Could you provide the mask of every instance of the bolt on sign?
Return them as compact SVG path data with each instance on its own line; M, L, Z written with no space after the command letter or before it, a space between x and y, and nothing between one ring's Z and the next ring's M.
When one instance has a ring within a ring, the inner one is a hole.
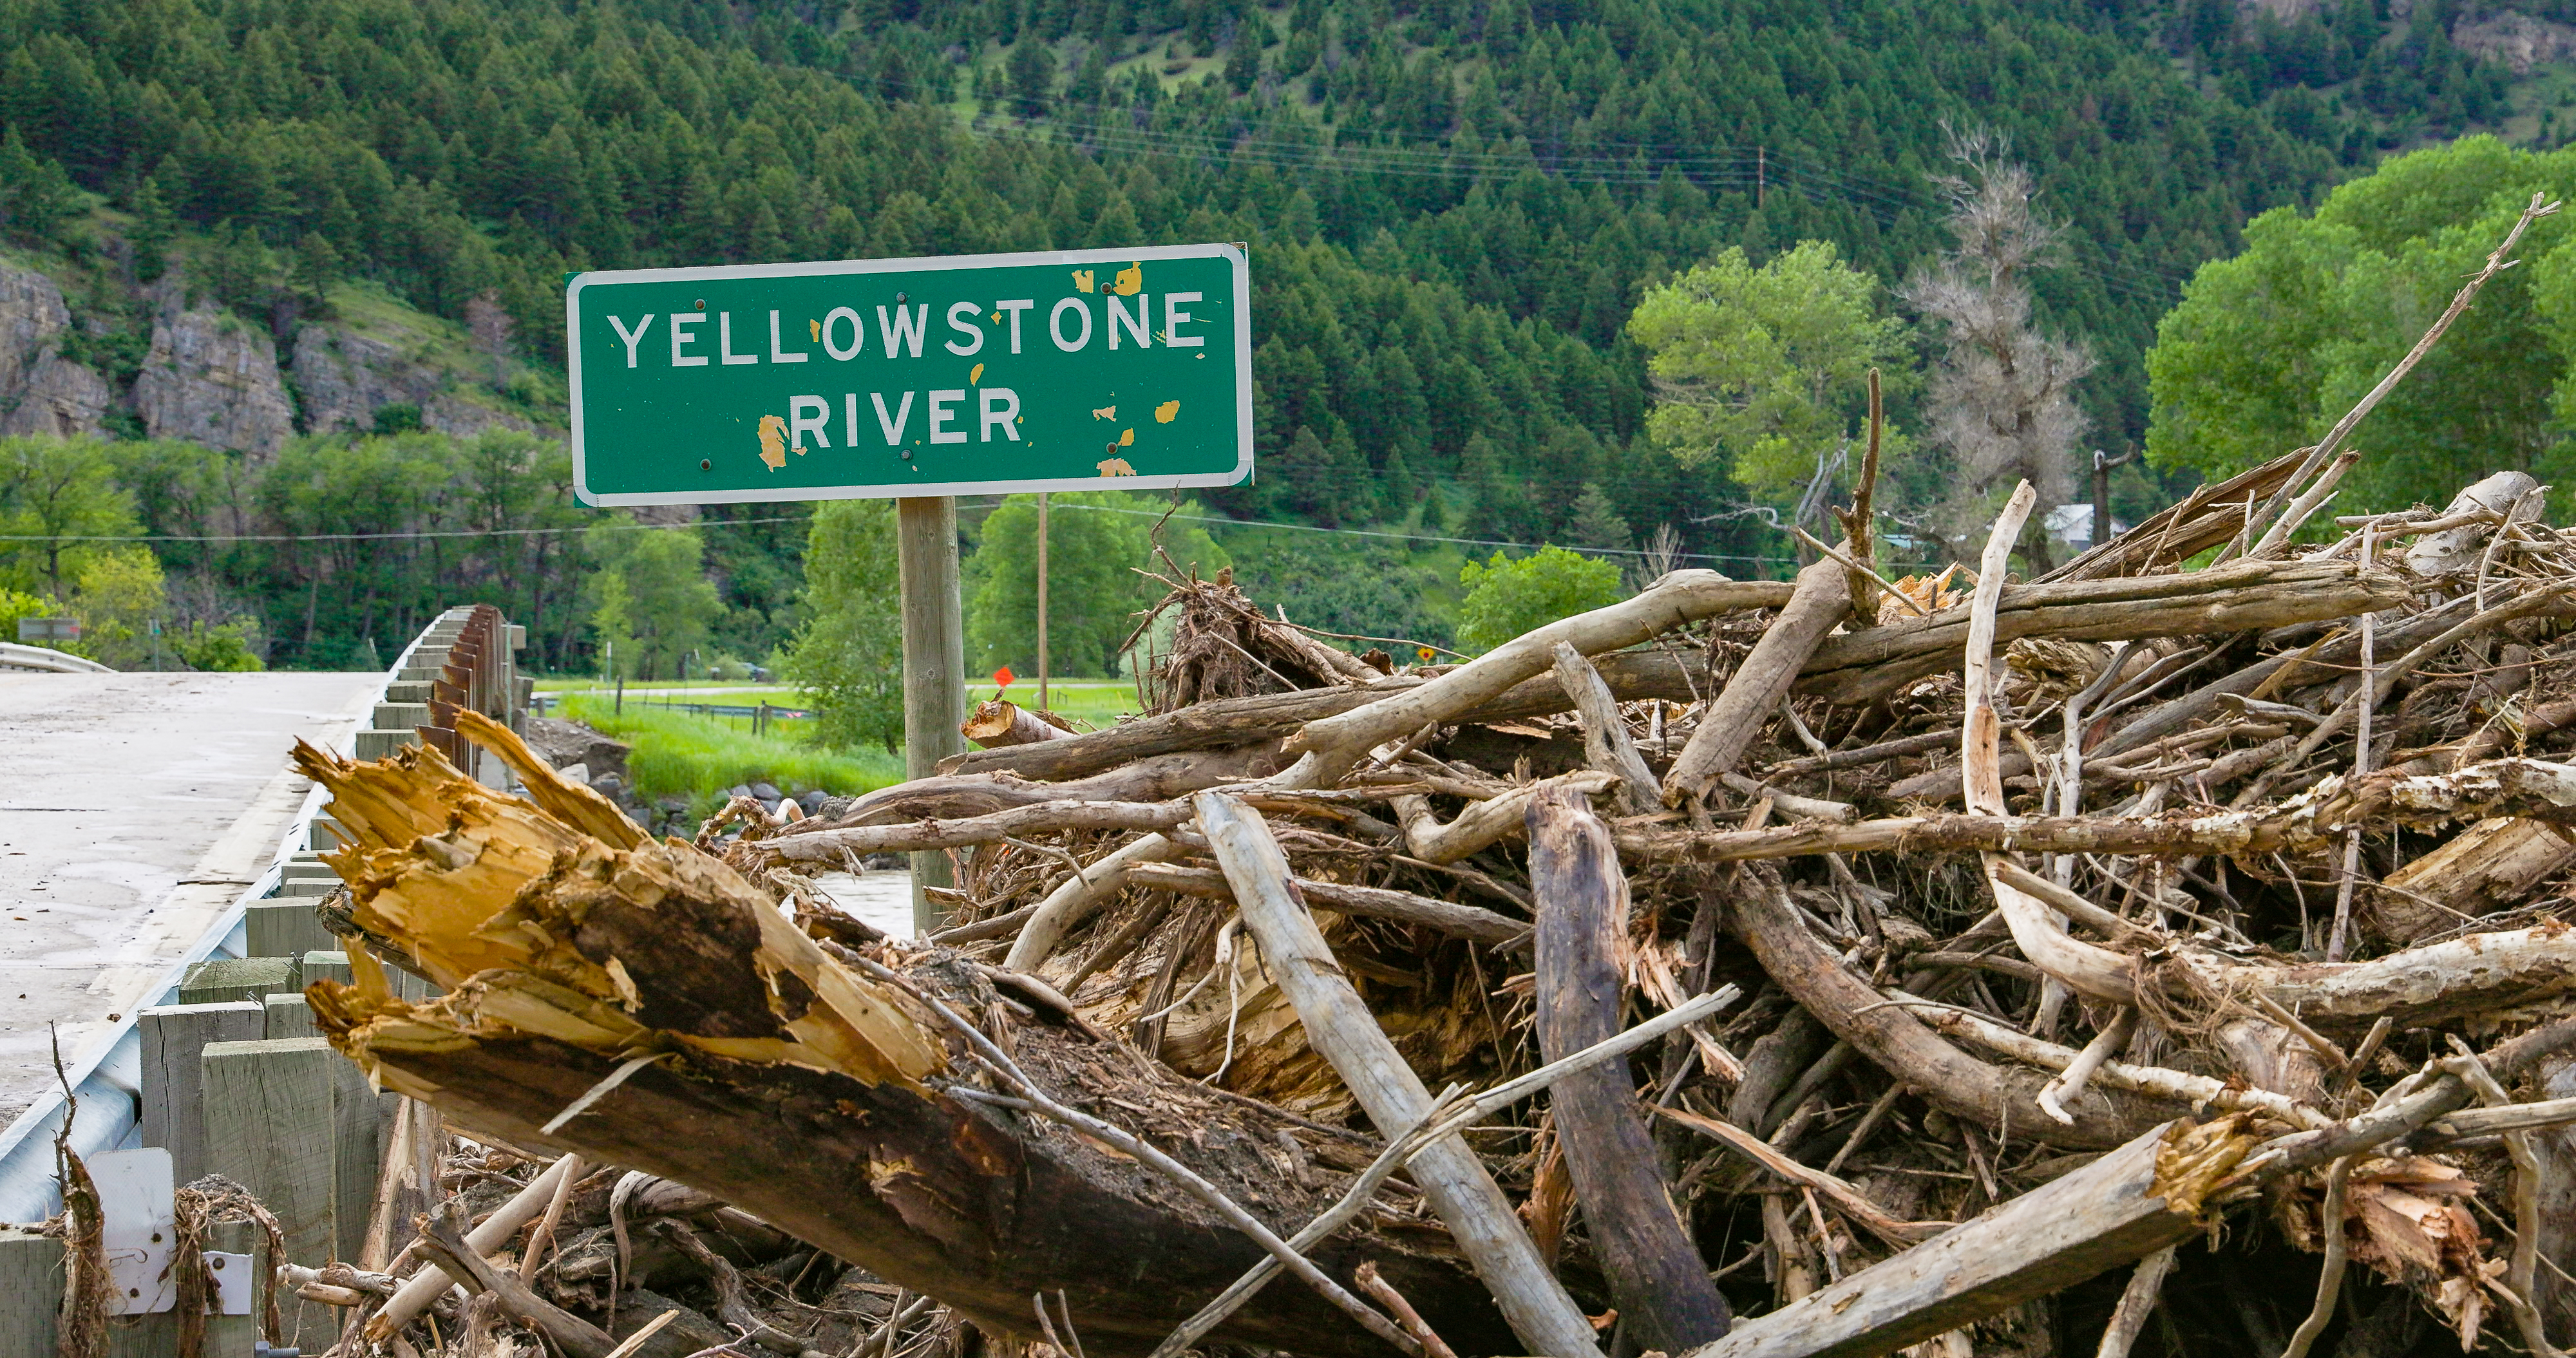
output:
M575 490L584 503L609 506L1231 485L1253 469L1248 265L1242 245L1209 244L1136 249L594 272L572 275L566 288Z

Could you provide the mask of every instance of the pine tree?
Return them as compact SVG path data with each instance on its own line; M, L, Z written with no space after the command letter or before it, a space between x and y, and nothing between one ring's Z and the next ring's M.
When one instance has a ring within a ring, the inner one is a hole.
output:
M273 259L257 232L231 219L222 220L197 253L196 268L198 285L219 303L248 317L266 313L271 301L269 278L273 270Z
M1566 534L1569 545L1578 548L1619 552L1633 549L1633 536L1629 525L1617 512L1614 504L1597 483L1584 483L1576 500Z
M1052 101L1055 61L1054 54L1034 30L1027 30L1014 48L1007 62L1010 89L1019 117L1033 119L1046 114Z
M134 272L139 281L148 283L158 279L167 268L169 251L177 236L178 223L161 191L157 176L147 176L136 191L133 206L134 225L128 233Z
M318 310L326 304L329 287L340 277L342 263L339 253L328 240L317 232L308 232L297 245L289 274L294 287Z
M29 241L50 240L60 221L79 212L79 195L59 163L32 153L13 125L0 140L0 229Z

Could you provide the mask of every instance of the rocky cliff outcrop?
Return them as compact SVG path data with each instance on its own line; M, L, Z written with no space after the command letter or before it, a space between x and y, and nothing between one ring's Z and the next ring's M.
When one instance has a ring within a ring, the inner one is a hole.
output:
M38 433L65 435L98 434L112 395L105 381L92 369L64 358L60 350L72 320L61 291L43 274L0 263L0 435Z
M377 409L390 404L418 406L424 427L453 434L471 434L493 426L536 432L533 421L466 401L454 391L450 373L414 359L395 344L327 324L310 324L297 334L291 365L307 433L373 429Z
M2504 64L2517 76L2528 75L2535 65L2562 61L2576 55L2576 27L2511 10L2503 10L2474 17L2463 16L2453 25L2452 42L2465 52Z
M132 404L152 437L184 439L261 458L273 454L294 431L291 408L281 381L273 344L267 334L208 304L186 309L167 303L154 326L151 345L132 393Z

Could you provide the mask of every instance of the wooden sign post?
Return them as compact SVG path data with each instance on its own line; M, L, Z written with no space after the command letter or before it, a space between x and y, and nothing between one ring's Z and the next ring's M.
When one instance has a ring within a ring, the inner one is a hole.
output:
M955 496L1109 488L1143 490L1239 484L1252 473L1251 339L1248 260L1240 243L1091 251L592 272L567 279L567 352L575 494L595 506L886 498L896 499L908 774L921 778L961 747L966 702ZM926 932L940 920L921 887L954 885L946 854L915 854L915 921Z

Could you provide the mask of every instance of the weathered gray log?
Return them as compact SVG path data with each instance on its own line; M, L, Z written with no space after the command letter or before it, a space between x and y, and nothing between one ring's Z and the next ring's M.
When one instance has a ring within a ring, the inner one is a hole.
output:
M2031 635L2066 640L2110 641L2242 631L2351 616L2404 603L2409 596L2397 575L2348 562L2244 561L2196 572L2006 587L1997 604L1997 643ZM1797 683L1798 691L1848 703L1873 699L1958 663L1967 637L1970 609L1964 604L1940 612L1830 639L1818 648Z
M1494 911L1385 888L1301 878L1294 879L1294 886L1311 906L1348 914L1422 926L1440 933L1484 943L1525 949L1530 946L1531 925ZM1148 862L1129 869L1127 882L1136 888L1165 890L1218 899L1233 899L1233 890L1223 873L1213 869Z
M1569 644L1559 643L1553 650L1553 673L1580 717L1588 764L1595 770L1621 779L1621 798L1628 812L1639 813L1656 810L1660 801L1658 786L1627 728L1616 698L1596 668Z
M1542 626L1419 688L1344 714L1311 721L1287 742L1289 752L1316 755L1326 778L1335 777L1376 746L1410 735L1428 723L1451 721L1551 668L1554 645L1565 641L1587 656L1641 643L1663 632L1703 618L1786 603L1784 586L1774 582L1732 582L1712 571L1686 570L1670 573L1633 598Z
M1725 1338L1691 1351L1684 1358L1878 1358L2149 1256L2205 1230L2203 1199L2243 1158L2255 1140L2227 1118L2198 1128L2177 1121L2154 1128L2080 1169L1997 1207L1978 1218L1766 1315L1741 1322Z
M1648 1129L1638 1111L1635 1084L1625 1060L1601 1064L1557 1082L1550 1108L1595 1253L1639 1348L1672 1352L1717 1338L1728 1329L1729 1313L1673 1206ZM1625 989L1618 961L1628 925L1629 891L1607 831L1582 793L1560 784L1533 797L1527 813L1531 883L1536 904L1536 1028L1543 1058L1555 1061L1618 1033ZM1843 588L1838 569L1831 583Z
M1903 1008L1893 1006L1812 936L1790 902L1775 869L1761 864L1745 870L1731 916L1735 929L1773 980L1817 1020L1900 1081L1948 1111L1992 1128L2008 1120L2022 1136L2072 1148L2103 1148L2121 1143L2155 1118L2106 1110L2090 1101L2076 1110L2072 1125L2059 1125L2036 1115L2035 1098L2045 1081L2033 1072L1992 1067L1954 1048ZM2171 1106L2156 1104L2159 1117Z
M1194 797L1200 826L1234 889L1241 914L1274 978L1299 1017L1311 1048L1327 1059L1385 1137L1405 1135L1431 1109L1431 1095L1356 994L1294 889L1285 856L1257 814L1225 794L1206 792ZM1459 1137L1451 1137L1423 1150L1412 1162L1413 1178L1485 1282L1514 1332L1536 1353L1555 1358L1586 1358L1599 1352L1593 1329L1539 1255L1517 1215L1480 1160Z
M1664 779L1660 797L1668 804L1707 796L1721 774L1732 772L1833 627L1847 614L1850 597L1845 567L1828 557L1801 570L1793 595L1729 679L1723 691L1702 712L1696 729Z

